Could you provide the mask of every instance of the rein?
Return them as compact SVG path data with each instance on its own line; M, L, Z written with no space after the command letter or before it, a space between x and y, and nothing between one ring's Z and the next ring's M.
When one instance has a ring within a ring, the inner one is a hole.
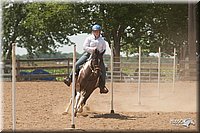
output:
M96 70L101 70L99 66L97 65L96 64L93 70L91 64L89 64L89 67L93 74Z

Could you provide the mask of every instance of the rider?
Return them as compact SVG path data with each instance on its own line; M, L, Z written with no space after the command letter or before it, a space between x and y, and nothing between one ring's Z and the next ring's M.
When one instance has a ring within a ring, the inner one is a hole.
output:
M76 67L75 65L76 70L75 74L78 75L79 69L80 66L85 63L90 56L92 52L96 49L97 49L102 53L104 54L106 50L106 43L104 39L103 38L100 33L101 33L101 26L97 24L96 24L92 26L92 34L88 37L85 40L83 46L84 53L83 54L76 63ZM100 65L101 63L101 66L100 67L102 71L102 73L100 77L99 83L100 93L108 93L108 89L105 86L106 70L102 57ZM72 81L72 72L71 72L68 78L64 78L64 82L67 86L71 86L70 85Z

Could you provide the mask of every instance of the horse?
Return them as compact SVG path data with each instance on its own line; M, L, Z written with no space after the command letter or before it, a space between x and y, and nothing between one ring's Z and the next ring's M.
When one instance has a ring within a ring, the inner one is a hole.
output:
M101 70L100 65L103 55L103 53L101 53L96 49L95 49L86 63L84 64L83 65L78 74L79 75L75 77L75 87L76 85L75 91L75 95L74 114L76 118L77 111L79 113L81 113L83 110L83 108L86 103L87 100L95 89L99 86L99 81L101 73ZM72 102L72 98L71 98L67 108L66 109L63 113L63 115L67 114L70 106Z

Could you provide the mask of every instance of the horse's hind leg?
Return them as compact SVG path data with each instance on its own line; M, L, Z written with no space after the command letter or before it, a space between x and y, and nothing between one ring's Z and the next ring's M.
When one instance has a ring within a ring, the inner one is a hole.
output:
M61 114L65 115L68 114L69 109L72 103L72 97L71 97L68 105L64 112ZM77 93L75 89L75 97Z
M72 103L72 98L70 98L70 101L67 107L63 113L61 114L65 115L68 114L69 109Z

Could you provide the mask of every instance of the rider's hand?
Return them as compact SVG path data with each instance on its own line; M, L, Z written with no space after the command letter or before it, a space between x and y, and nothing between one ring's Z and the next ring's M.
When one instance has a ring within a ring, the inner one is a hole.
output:
M94 50L98 48L96 47L92 47L93 52L96 51Z

